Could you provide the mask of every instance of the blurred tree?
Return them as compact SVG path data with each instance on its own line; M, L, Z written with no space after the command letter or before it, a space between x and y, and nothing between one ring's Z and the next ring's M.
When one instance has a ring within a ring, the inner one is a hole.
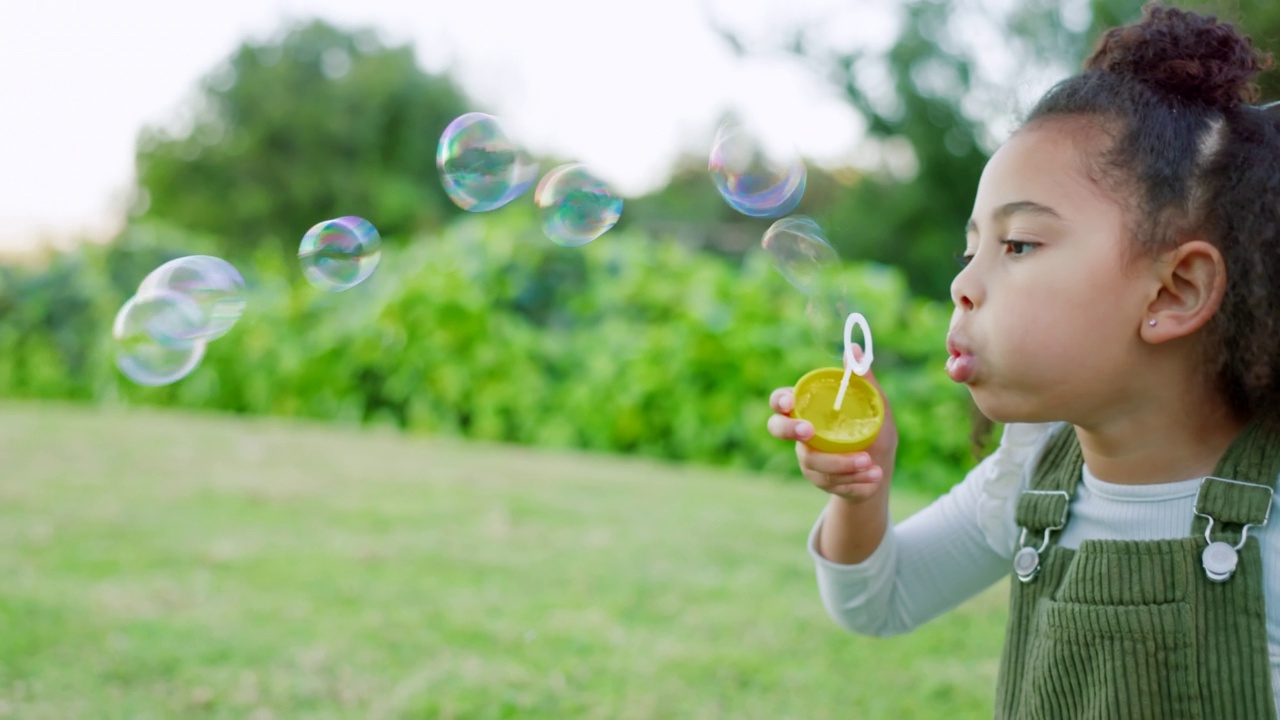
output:
M832 243L844 258L891 263L904 269L913 292L945 300L957 267L950 260L963 249L962 229L970 213L974 190L989 153L1000 140L994 126L1008 116L1018 90L1045 78L1061 78L1077 71L1101 30L1137 19L1141 14L1142 0L1028 0L1006 15L995 14L983 4L951 0L911 0L903 5L897 37L887 51L877 52L830 46L815 27L800 27L781 41L781 47L756 48L726 27L718 30L735 52L750 53L783 49L808 59L816 71L832 78L867 122L867 144L880 162L838 197L811 212L826 229ZM1280 51L1280 5L1270 0L1222 0L1178 3L1240 24L1263 50ZM981 54L990 50L974 37L981 26L1011 54L1014 72L995 78L979 72ZM1280 77L1274 72L1260 78L1265 98L1280 98Z
M306 230L318 221L342 215L357 215L372 219L385 239L394 242L420 230L437 229L459 212L443 192L434 164L437 141L450 120L472 108L448 78L426 74L418 68L411 47L384 47L371 32L346 32L318 20L293 28L280 39L262 44L243 43L222 66L203 80L195 101L177 127L144 129L137 148L138 199L135 215L214 235L230 257L243 258L265 244L291 253Z
M945 260L962 249L962 228L971 208L974 188L989 151L983 118L966 111L963 101L975 90L975 59L957 39L956 8L952 0L914 0L903 6L897 38L885 52L829 46L815 27L798 27L782 44L783 49L806 58L813 67L836 83L867 123L866 147L877 161L852 183L833 187L834 194L811 211L843 258L894 264L903 269L913 292L945 300L956 266ZM737 52L748 53L760 51L724 27L719 32Z
M1088 28L1083 32L1071 30L1077 23L1065 20L1071 9L1059 0L1028 0L1019 5L1007 22L1012 36L1018 39L1023 55L1041 63L1064 63L1072 69L1080 67L1100 34L1108 28L1130 22L1140 17L1144 0L1091 0L1088 4L1089 13ZM1280 5L1269 0L1181 0L1167 4L1216 16L1221 20L1234 23L1251 37L1255 46L1265 51L1280 55ZM1280 100L1280 73L1268 72L1257 79L1266 100Z
M957 266L944 260L963 249L963 227L972 207L973 193L988 154L982 143L982 122L965 111L962 103L974 87L974 62L954 42L953 8L948 0L929 0L908 4L901 34L884 59L892 76L892 96L878 98L868 93L859 79L859 64L868 60L854 53L836 60L847 97L868 122L868 133L879 152L885 171L872 174L856 185L822 219L838 249L847 256L893 264L903 269L914 292L945 300Z

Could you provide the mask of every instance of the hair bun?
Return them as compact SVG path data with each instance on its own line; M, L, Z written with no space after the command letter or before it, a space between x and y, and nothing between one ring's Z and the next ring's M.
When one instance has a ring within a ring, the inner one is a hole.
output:
M1252 81L1255 75L1270 66L1271 57L1258 52L1248 37L1238 32L1232 24L1219 22L1216 18L1174 8L1165 8L1153 3L1145 6L1142 21L1109 30L1100 39L1096 48L1085 64L1085 70L1100 70L1126 76L1180 97L1223 108L1256 101L1259 92Z

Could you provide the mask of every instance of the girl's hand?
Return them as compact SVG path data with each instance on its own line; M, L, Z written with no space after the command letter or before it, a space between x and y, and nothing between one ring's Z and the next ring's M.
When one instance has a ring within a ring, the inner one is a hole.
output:
M814 436L814 428L809 422L792 418L791 414L794 409L794 387L777 388L770 396L770 406L774 413L769 419L767 426L771 435L780 439L796 441L796 453L800 468L805 477L819 489L853 502L864 501L887 489L894 467L898 437L896 426L888 401L871 371L864 376L880 394L885 406L885 420L874 442L865 450L851 453L835 454L818 451L806 444ZM855 359L861 357L861 348L854 346Z

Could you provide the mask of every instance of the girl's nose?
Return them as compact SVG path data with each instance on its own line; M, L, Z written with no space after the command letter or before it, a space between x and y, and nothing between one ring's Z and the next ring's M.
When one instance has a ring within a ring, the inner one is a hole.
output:
M950 291L953 302L958 309L967 310L973 310L977 303L977 291L976 284L972 276L971 267L966 267L952 280Z

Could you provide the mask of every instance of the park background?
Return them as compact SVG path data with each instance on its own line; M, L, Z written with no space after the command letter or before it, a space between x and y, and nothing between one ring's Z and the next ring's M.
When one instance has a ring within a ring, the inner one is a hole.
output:
M233 48L198 79L171 118L136 129L135 174L107 231L7 246L0 267L0 718L836 718L989 716L1004 620L1003 583L908 637L869 640L844 633L822 613L803 541L824 499L799 476L791 449L766 435L767 393L834 359L834 340L759 249L768 221L738 215L721 200L705 168L717 118L690 129L659 183L628 195L619 225L586 247L564 248L547 241L528 196L493 213L463 213L444 195L434 164L436 143L448 122L467 111L493 111L447 70L424 69L421 49L382 28L299 14ZM894 513L905 515L946 490L988 449L971 437L971 405L941 370L954 262L982 164L1036 94L1077 67L1101 28L1137 18L1141 4L1130 0L997 4L949 0L910 0L876 7L884 26L873 43L839 42L821 12L761 26L749 3L727 14L704 2L699 17L743 68L764 57L791 63L846 107L859 133L849 152L812 160L800 212L817 220L841 258L844 303L869 317L875 332L876 368L901 430ZM189 254L214 254L235 263L249 284L247 313L189 377L164 388L138 387L112 363L111 319L145 274L166 260ZM319 219L362 215L381 230L384 257L371 279L346 293L321 293L304 281L295 258L300 235ZM1280 6L1259 0L1196 6L1241 23L1263 49L1280 48ZM621 85L583 87L604 108L629 94ZM8 63L2 72L38 88L42 68ZM572 4L547 4L545 23L571 21ZM627 33L626 26L583 24L581 34ZM37 169L6 161L0 172L18 180ZM542 168L577 159L562 151L541 156ZM1266 74L1263 97L1280 98L1280 80ZM652 37L654 58L679 34Z

